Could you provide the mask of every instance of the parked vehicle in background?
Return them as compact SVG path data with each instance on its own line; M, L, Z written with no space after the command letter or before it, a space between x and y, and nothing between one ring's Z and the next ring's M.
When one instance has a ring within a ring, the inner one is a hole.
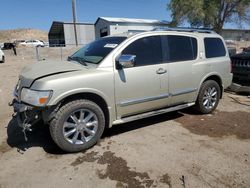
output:
M44 42L39 40L27 40L27 41L19 43L20 46L35 47L44 47Z
M41 41L44 43L44 47L49 47L49 42L47 42Z
M229 56L231 57L232 56L236 54L237 52L237 51L236 47L228 47Z
M15 46L15 44L13 43L6 42L8 43L4 43L4 45L2 49L5 50L9 50L14 48Z
M248 47L249 48L244 48L242 53L238 54L235 55L231 57L232 64L233 80L236 83L244 85L250 85L250 48Z
M18 39L20 40L15 40L13 43L17 46L21 45L20 44L20 43L24 43L25 41L26 40Z
M246 52L250 53L250 47L245 47L247 48L242 48L243 53L244 52Z
M0 48L0 63L4 63L5 61L5 56L2 50Z
M32 125L40 119L50 125L50 132L53 139L60 148L68 152L75 152L88 149L99 140L105 128L131 121L193 106L199 112L203 114L211 113L216 109L224 89L231 85L232 79L230 58L222 37L213 32L194 30L156 31L137 33L130 33L114 36L104 37L85 46L71 56L64 62L46 62L34 64L24 68L15 87L13 105L19 125L25 130L30 130Z

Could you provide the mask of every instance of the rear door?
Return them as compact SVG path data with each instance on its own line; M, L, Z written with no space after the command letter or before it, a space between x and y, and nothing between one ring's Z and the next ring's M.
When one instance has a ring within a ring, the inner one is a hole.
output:
M163 37L163 47L165 54L165 58L168 62L169 66L168 68L169 72L169 91L171 98L170 104L175 105L194 101L195 92L197 91L197 81L195 81L197 72L195 71L194 67L197 62L197 52L198 50L197 39L193 37L178 35L168 35Z

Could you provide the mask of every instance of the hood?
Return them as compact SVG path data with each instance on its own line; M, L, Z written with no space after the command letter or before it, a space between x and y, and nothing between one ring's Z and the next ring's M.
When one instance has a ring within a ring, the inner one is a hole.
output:
M234 59L237 59L250 60L250 52L242 52L242 53L234 55L230 58Z
M61 74L69 72L78 71L85 69L86 71L86 67L82 65L72 62L64 61L62 62L46 61L44 62L40 62L26 66L27 67L24 67L20 74L20 80L26 82L25 85L27 87L31 87L29 86L33 83L32 82L40 78L57 74Z

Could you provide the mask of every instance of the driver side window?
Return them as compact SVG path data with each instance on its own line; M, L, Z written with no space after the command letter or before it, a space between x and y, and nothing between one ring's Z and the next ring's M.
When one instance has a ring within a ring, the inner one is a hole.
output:
M162 63L162 54L161 37L159 36L152 36L148 37L145 37L137 40L132 43L122 51L122 55L136 55L136 59L135 64L136 67Z

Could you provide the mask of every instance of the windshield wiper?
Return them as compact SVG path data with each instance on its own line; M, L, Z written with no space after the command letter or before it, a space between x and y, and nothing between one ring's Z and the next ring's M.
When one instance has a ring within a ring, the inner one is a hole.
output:
M77 57L68 56L68 59L66 60L71 61L72 60L84 65L85 66L87 66L87 64L83 58Z

